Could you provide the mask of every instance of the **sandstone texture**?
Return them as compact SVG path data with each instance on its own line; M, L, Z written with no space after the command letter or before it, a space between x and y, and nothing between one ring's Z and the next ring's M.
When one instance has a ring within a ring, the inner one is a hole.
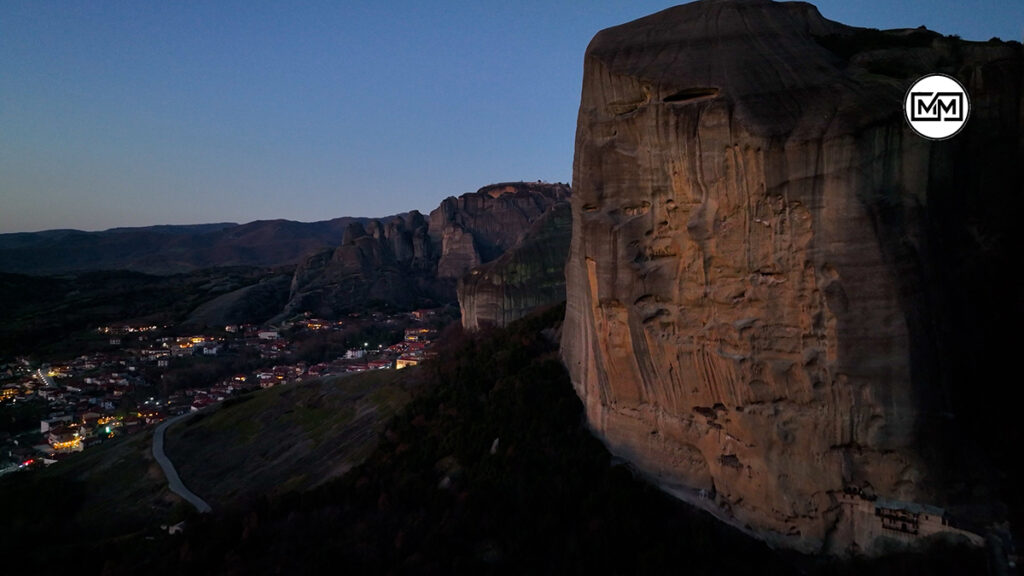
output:
M554 205L532 225L520 242L493 261L473 269L459 280L457 291L464 329L474 330L487 326L503 327L537 309L563 302L566 298L564 269L571 237L572 223L569 202L565 201Z
M404 309L435 306L456 302L456 280L474 267L493 260L520 241L533 224L557 204L564 204L569 192L567 184L521 183L487 185L476 192L447 198L427 218L416 211L385 219L352 222L345 231L340 245L310 255L297 269L293 278L288 303L279 318L286 318L296 313L309 311L327 317L380 305Z
M610 448L672 492L706 507L718 516L777 544L806 551L851 551L840 495L861 490L896 501L948 506L969 474L956 468L952 437L982 410L1000 410L975 397L999 390L989 358L1009 348L992 334L1003 313L1019 318L1021 297L1007 276L1019 260L1013 220L1020 209L1024 78L1020 43L972 43L922 30L882 31L853 28L826 20L808 3L759 0L705 0L673 8L599 33L587 48L574 163L571 250L566 270L568 299L561 351L591 426ZM950 140L933 143L912 133L902 115L902 98L914 79L937 71L956 77L968 88L973 108L966 129ZM879 541L856 544L869 552Z

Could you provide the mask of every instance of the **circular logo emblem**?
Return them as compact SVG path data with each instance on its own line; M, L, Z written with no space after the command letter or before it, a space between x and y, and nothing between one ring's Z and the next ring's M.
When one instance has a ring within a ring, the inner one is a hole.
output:
M919 79L909 88L904 99L904 111L907 121L913 130L922 137L934 140L942 140L954 137L966 124L970 110L970 101L966 90L960 82L949 76L942 74L930 74Z

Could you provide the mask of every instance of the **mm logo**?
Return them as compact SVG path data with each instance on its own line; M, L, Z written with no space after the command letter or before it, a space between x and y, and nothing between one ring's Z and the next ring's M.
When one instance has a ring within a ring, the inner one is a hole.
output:
M919 79L908 90L904 99L904 112L909 125L917 134L928 139L941 140L953 137L965 126L969 114L970 104L966 89L955 79L942 74L932 74Z
M911 119L915 121L963 121L964 104L965 98L963 93L955 92L911 92Z

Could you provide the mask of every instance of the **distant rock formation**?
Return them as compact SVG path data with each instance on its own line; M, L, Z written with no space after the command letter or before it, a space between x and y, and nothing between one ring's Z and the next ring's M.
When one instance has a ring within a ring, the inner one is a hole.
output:
M433 282L436 259L427 231L427 222L419 212L413 211L405 215L393 217L385 222L372 220L365 224L357 222L351 224L345 232L340 246L319 252L309 257L295 272L285 316L302 311L310 311L329 317L345 311L356 310L372 302L386 303L398 307L412 307L434 295Z
M571 237L572 224L570 204L566 201L554 205L533 224L522 240L495 260L473 269L459 280L457 290L464 328L474 330L486 326L503 327L539 308L560 303L566 298L564 269Z
M569 195L569 186L562 184L552 184L519 182L496 184L479 189L476 193L447 198L430 215L430 236L440 255L438 266L438 278L458 279L475 266L495 259L518 242L534 222L557 203L566 201Z
M878 550L882 539L853 535L840 496L861 488L898 502L946 505L955 486L971 485L979 471L955 465L957 437L971 432L969 422L1003 421L1001 431L1012 430L1010 411L999 407L999 376L989 360L1014 349L996 336L1007 314L1020 318L1021 297L1004 275L1019 266L1014 218L1020 213L1024 76L1020 43L968 43L924 30L879 32L826 21L810 3L757 0L703 0L599 32L586 51L574 166L572 247L567 267L568 299L561 351L591 425L614 453L631 461L667 489L772 542L806 551ZM901 99L914 79L934 71L958 77L970 91L972 110L966 129L953 139L932 143L905 126Z
M340 246L312 254L296 271L288 304L281 316L307 311L328 316L359 310L369 305L385 305L405 309L456 302L456 281L470 269L495 259L520 240L535 221L568 196L568 186L563 184L529 183L506 183L485 187L475 192L447 198L426 218L416 211L384 221L354 222L345 232Z

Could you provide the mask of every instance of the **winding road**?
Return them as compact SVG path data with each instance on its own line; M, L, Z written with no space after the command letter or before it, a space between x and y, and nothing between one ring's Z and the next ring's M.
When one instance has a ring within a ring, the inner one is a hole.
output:
M165 421L158 425L153 436L153 455L161 467L168 481L170 490L183 498L191 504L201 513L211 513L211 507L203 500L188 489L181 480L173 465L166 456L164 449L165 430L171 425L191 415L189 413L185 413Z

